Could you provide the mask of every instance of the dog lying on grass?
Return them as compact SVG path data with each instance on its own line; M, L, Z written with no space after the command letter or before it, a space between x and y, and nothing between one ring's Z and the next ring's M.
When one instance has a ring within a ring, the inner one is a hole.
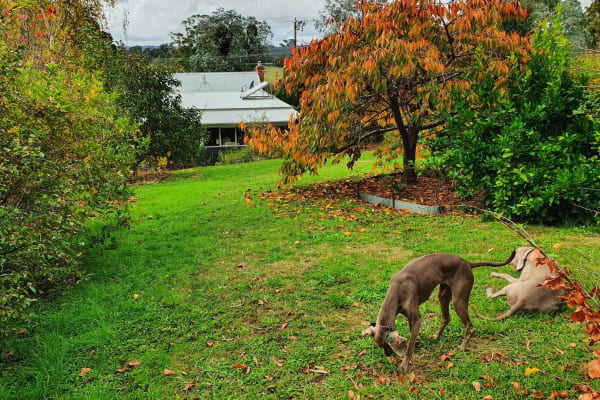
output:
M504 262L499 263L485 262L470 263L456 255L443 253L431 254L412 260L401 270L392 277L387 294L374 325L362 331L362 337L369 335L373 336L378 346L382 348L387 356L407 350L400 369L407 369L413 352L422 321L419 311L419 305L428 300L435 287L439 285L438 295L440 303L442 315L441 325L433 338L438 339L450 320L449 304L452 297L454 309L465 326L466 332L464 339L458 350L464 350L474 331L468 312L468 301L474 280L472 268L483 266L502 266L507 264L514 258L514 250L510 257ZM396 318L399 313L407 317L410 330L410 340L399 336L396 330Z
M506 296L510 309L503 314L493 318L482 316L475 310L477 316L484 319L497 321L505 319L511 316L519 310L525 310L534 312L545 313L558 310L561 301L558 297L563 293L543 286L543 284L552 274L547 264L538 264L537 259L543 256L539 250L532 247L522 247L516 250L516 254L514 258L511 262L514 266L516 271L522 273L518 279L507 274L492 272L491 277L503 279L511 283L495 293L492 288L487 288L487 297L494 298L501 296Z

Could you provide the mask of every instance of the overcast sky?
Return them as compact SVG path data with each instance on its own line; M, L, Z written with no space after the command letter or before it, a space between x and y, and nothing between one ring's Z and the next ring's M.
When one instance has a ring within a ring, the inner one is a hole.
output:
M139 45L155 45L170 42L169 32L183 32L181 22L193 14L210 14L218 8L233 9L243 16L253 16L260 20L264 20L270 25L274 35L272 42L277 45L286 38L293 38L294 17L307 22L302 33L298 31L298 42L307 42L318 36L314 28L313 21L323 7L325 0L179 0L120 0L119 4L114 8L108 10L109 29L114 39L122 41L128 46ZM127 29L123 31L123 22L126 18L128 22Z
M155 45L171 42L169 32L182 32L181 22L193 14L210 14L218 8L233 9L244 16L253 16L260 20L264 20L271 26L274 36L272 41L276 46L285 39L293 38L294 17L307 22L302 33L298 32L298 43L308 42L318 36L313 24L326 0L174 0L121 0L115 8L108 10L109 29L114 39L122 41L128 46L139 45ZM584 8L590 5L592 0L580 0ZM124 20L128 21L126 30L122 29Z

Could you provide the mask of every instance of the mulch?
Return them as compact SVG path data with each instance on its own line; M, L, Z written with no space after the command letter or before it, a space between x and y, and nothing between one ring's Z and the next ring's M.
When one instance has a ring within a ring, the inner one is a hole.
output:
M449 209L455 209L466 202L455 192L451 181L444 179L431 177L419 176L416 184L406 184L402 182L401 174L386 174L366 178L358 182L358 191L389 199L400 200L412 203L433 206L443 206Z

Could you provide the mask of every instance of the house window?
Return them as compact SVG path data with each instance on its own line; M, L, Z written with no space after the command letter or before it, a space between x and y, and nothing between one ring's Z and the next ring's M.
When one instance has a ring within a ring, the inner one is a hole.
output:
M221 127L217 128L208 128L209 134L210 132L210 137L206 145L209 146L232 146L243 145L244 134L237 128L231 127Z

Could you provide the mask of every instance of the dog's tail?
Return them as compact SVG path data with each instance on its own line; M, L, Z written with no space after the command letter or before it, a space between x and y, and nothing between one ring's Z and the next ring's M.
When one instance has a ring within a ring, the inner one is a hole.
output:
M514 249L511 254L507 260L503 262L493 263L495 262L478 262L470 263L472 269L473 268L484 266L490 266L494 267L503 266L511 262L515 256L516 252Z
M505 319L511 316L521 309L523 305L521 302L517 302L508 310L503 314L495 317L488 317L480 314L477 310L475 306L476 305L472 305L473 310L477 317L485 320L492 321L500 321Z

